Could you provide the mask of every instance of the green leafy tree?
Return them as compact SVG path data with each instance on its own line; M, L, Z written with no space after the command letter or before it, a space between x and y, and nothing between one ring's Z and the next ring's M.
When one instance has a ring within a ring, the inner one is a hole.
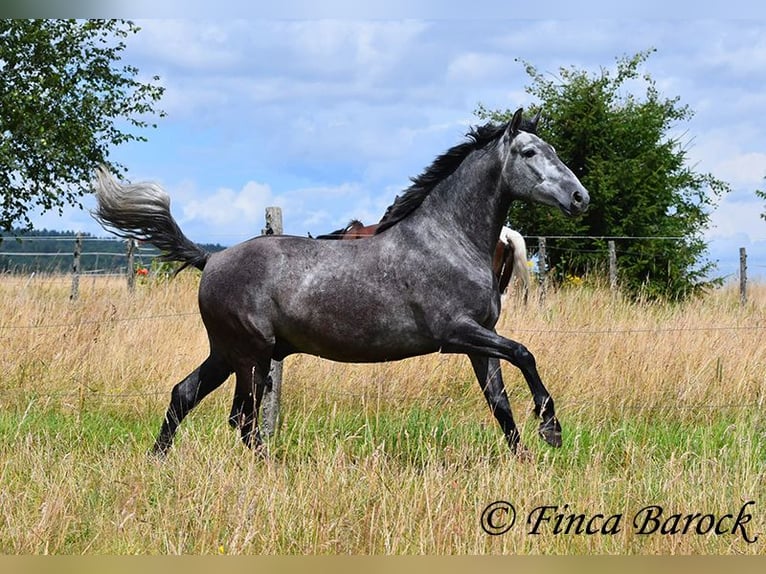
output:
M757 196L761 198L762 199L766 200L766 191L760 190L756 190L755 192ZM765 211L761 213L761 218L765 220L766 220L766 211Z
M508 216L509 224L527 236L582 236L588 239L547 239L547 251L551 270L559 279L601 272L606 268L607 239L614 238L617 250L620 286L628 293L653 298L681 299L719 281L707 279L715 266L705 259L706 244L701 234L709 223L709 212L718 196L728 191L728 185L709 174L697 173L687 165L684 143L675 127L692 116L691 109L680 104L678 98L663 99L649 74L640 75L639 69L653 50L618 59L615 73L603 69L595 75L573 68L560 68L558 79L542 73L526 62L525 69L532 81L526 90L541 102L527 113L543 110L538 133L553 145L561 158L581 180L592 196L590 208L582 218L569 219L548 209L528 204L513 204ZM502 121L509 117L509 111L489 111L480 105L476 112L481 118ZM634 95L643 86L643 96ZM629 240L620 237L647 238Z
M162 96L163 88L155 84L138 82L138 68L120 64L126 38L141 29L128 20L0 20L0 229L8 230L20 225L31 229L29 213L37 209L45 211L79 203L79 198L86 193L96 165L107 162L110 147L133 140L146 140L131 130L153 127L152 116L165 114L154 107Z

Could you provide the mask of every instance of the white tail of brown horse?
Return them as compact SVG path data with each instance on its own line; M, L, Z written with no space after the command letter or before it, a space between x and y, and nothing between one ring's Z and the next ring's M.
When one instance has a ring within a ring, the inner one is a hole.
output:
M511 251L510 256L511 261L505 260L499 282L499 287L501 295L505 294L507 288L513 278L517 278L521 280L523 287L523 299L525 304L527 303L530 283L530 277L528 265L526 244L522 235L518 232L504 225L500 232L499 241L506 246L509 246Z

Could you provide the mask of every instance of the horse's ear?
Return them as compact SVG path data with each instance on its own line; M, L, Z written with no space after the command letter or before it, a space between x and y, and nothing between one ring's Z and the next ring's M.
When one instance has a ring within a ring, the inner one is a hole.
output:
M517 109L508 125L504 134L504 138L508 139L512 139L516 134L519 131L522 119L522 108Z
M537 132L537 128L541 115L541 110L538 110L538 111L529 123L529 129L530 133L532 133L536 134Z

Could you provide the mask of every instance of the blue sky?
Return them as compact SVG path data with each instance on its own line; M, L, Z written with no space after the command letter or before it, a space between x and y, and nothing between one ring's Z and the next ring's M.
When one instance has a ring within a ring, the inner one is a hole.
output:
M115 148L112 158L128 167L130 180L158 180L171 195L173 213L192 240L231 245L261 232L265 206L283 207L285 232L300 235L328 232L355 218L375 223L396 195L442 151L461 141L469 125L480 122L473 113L480 102L489 108L514 108L536 103L523 89L530 83L519 58L554 76L561 66L588 70L613 69L617 58L651 48L657 49L644 65L664 97L678 97L696 113L689 122L677 126L691 166L728 182L733 190L713 211L709 254L722 276L736 273L740 245L748 249L751 274L766 277L766 222L758 216L766 207L753 192L766 186L766 20L585 19L427 18L410 19L138 19L142 32L130 39L125 61L137 66L144 77L159 75L166 92L160 106L168 113L157 129L146 131L149 141ZM84 210L67 209L63 215L49 214L34 219L36 226L105 234Z

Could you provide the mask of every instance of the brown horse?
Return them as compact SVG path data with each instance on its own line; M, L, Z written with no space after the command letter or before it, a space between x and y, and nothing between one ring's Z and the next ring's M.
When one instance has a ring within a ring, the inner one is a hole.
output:
M526 247L521 235L507 227L503 227L493 255L493 271L498 284L500 295L505 294L514 272L521 278L524 286L524 302L527 302L529 283L529 274L526 264ZM350 240L370 237L375 234L379 224L365 225L357 219L353 219L345 227L324 235L317 236L316 239Z
M360 239L374 235L378 225L376 224L366 226L360 221L356 219L352 219L346 227L337 230L327 234L317 236L316 239L332 239L341 240Z

